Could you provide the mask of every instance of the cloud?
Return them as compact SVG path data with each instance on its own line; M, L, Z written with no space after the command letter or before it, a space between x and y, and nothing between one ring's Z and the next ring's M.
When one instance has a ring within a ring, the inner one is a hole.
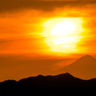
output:
M4 12L15 11L22 10L26 9L24 10L29 9L44 10L51 10L55 8L58 8L66 6L66 5L71 6L80 6L78 5L83 6L87 4L92 4L96 3L96 0L2 0L0 3L0 12Z

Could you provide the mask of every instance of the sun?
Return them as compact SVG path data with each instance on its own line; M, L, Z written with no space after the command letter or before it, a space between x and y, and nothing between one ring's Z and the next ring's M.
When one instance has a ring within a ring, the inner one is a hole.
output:
M83 27L82 25L83 21L81 18L57 18L49 20L48 21L44 23L44 32L43 32L46 37L46 40L45 41L51 49L51 51L60 52L69 53L73 53L78 51L78 47L77 49L78 44L80 41L82 37Z

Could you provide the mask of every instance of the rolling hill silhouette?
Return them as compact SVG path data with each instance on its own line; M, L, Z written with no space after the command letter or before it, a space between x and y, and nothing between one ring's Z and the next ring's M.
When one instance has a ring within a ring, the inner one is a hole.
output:
M96 61L92 56L88 55L87 55L82 57L72 64L62 69L64 71L65 69L66 73L68 71L69 73L61 74L53 76L49 75L51 76L46 76L40 75L35 77L31 77L19 80L19 81L12 80L8 80L0 83L0 88L29 88L33 89L44 88L96 88L96 79L83 80L84 79L75 78L78 77L86 78L88 79L90 74L90 77L96 77ZM71 73L73 74L71 75L70 73ZM74 74L76 75L73 75ZM75 76L77 77L74 77Z
M65 72L71 73L73 75L79 78L86 79L96 78L96 59L89 55L85 55L87 56L84 56L79 59L70 65L67 66L59 70L62 70L60 72L64 73Z
M5 81L0 83L0 88L29 88L33 89L34 87L34 89L43 88L96 88L96 79L86 80L82 80L78 78L74 77L70 74L68 73L64 73L66 74L62 74L54 76L44 76L40 75L36 77L32 77L20 80L20 81L11 80Z

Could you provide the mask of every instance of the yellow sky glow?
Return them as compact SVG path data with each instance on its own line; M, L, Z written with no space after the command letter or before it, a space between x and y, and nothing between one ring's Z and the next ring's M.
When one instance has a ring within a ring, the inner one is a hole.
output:
M79 50L78 45L79 42L80 44L80 40L83 38L83 34L82 36L84 30L83 25L83 19L81 18L57 18L49 20L48 21L44 23L45 30L44 31L44 35L46 36L46 40L45 40L48 45L50 46L51 50L51 51L60 52L69 53L73 53L74 51L74 53L78 51Z

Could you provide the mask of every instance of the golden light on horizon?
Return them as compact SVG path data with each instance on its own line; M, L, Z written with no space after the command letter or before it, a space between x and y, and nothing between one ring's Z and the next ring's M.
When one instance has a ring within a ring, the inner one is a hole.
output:
M51 51L57 52L72 53L78 52L79 48L78 50L78 44L79 44L81 39L83 38L82 34L84 30L83 25L83 19L81 18L57 18L49 20L48 21L44 23L44 29L45 27L44 34L46 36L46 40L45 40L48 45L49 47L50 45Z

